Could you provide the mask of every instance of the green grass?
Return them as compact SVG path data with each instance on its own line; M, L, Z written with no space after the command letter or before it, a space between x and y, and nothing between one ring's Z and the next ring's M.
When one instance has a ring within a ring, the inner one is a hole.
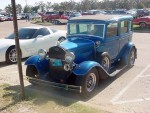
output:
M0 112L18 113L20 112L27 113L109 113L104 111L103 111L87 106L78 103L73 101L73 102L66 99L60 99L52 97L48 96L50 95L45 95L39 90L38 92L31 88L25 88L26 95L26 99L23 101L21 101L19 93L20 92L19 89L21 87L17 86L10 86L7 84L4 84L0 85Z
M141 28L139 25L134 25L133 28L134 31L139 32L150 32L150 27Z
M49 22L44 21L46 22L42 22L41 19L35 19L31 21L32 24L36 24L45 26L49 26L53 24Z

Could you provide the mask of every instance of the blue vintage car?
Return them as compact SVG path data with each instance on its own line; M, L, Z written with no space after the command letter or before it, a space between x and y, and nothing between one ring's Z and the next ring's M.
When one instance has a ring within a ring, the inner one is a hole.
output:
M132 33L133 35L132 22L133 18L130 16L124 15L126 16L102 15L90 15L88 16L84 16L73 18L68 21L67 28L67 40L63 41L62 43L58 43L58 45L50 48L48 52L42 49L39 50L38 55L33 56L27 59L25 63L26 66L27 64L26 75L29 81L34 84L44 84L50 86L61 88L68 90L78 91L82 94L87 97L92 96L98 86L100 79L105 79L108 77L113 77L123 69L126 67L132 67L137 57L137 50L135 46L132 42Z

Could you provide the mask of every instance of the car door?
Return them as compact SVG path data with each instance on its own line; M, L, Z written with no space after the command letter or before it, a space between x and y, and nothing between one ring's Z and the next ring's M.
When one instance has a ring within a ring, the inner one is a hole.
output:
M116 23L112 23L107 26L106 37L105 42L105 46L107 50L108 54L109 53L111 60L116 58L117 54L118 56L119 48L119 43L118 28L118 24L119 26L118 22L114 22Z
M119 42L120 48L119 46L119 51L122 52L122 51L125 47L127 43L128 45L129 39L130 41L133 33L132 32L132 22L129 20L124 20L120 22L120 28L119 32L120 30L119 37Z
M21 43L25 43L21 45L23 45L25 49L25 51L29 54L25 56L27 56L34 55L32 54L37 54L38 50L41 49L48 49L45 47L48 47L46 37L50 35L50 32L46 29L48 28L42 28L38 29L31 39L26 40Z

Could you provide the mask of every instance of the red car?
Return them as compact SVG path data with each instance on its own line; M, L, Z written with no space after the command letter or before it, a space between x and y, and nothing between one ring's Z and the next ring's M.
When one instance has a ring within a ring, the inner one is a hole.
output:
M65 14L61 14L57 12L47 12L43 14L40 14L42 18L42 21L48 21L56 19L67 19L68 21L69 17L64 15Z
M146 16L144 17L135 18L133 21L133 23L136 25L140 25L140 27L145 28L143 27L148 27L149 26L150 28L150 16Z

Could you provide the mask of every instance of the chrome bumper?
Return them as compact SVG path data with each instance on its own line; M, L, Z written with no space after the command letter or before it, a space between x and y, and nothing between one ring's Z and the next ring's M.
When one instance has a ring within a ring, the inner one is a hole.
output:
M27 80L30 82L37 84L44 85L52 87L59 88L71 91L75 91L81 93L82 91L81 86L70 85L66 84L57 83L43 80L31 77L27 77Z

